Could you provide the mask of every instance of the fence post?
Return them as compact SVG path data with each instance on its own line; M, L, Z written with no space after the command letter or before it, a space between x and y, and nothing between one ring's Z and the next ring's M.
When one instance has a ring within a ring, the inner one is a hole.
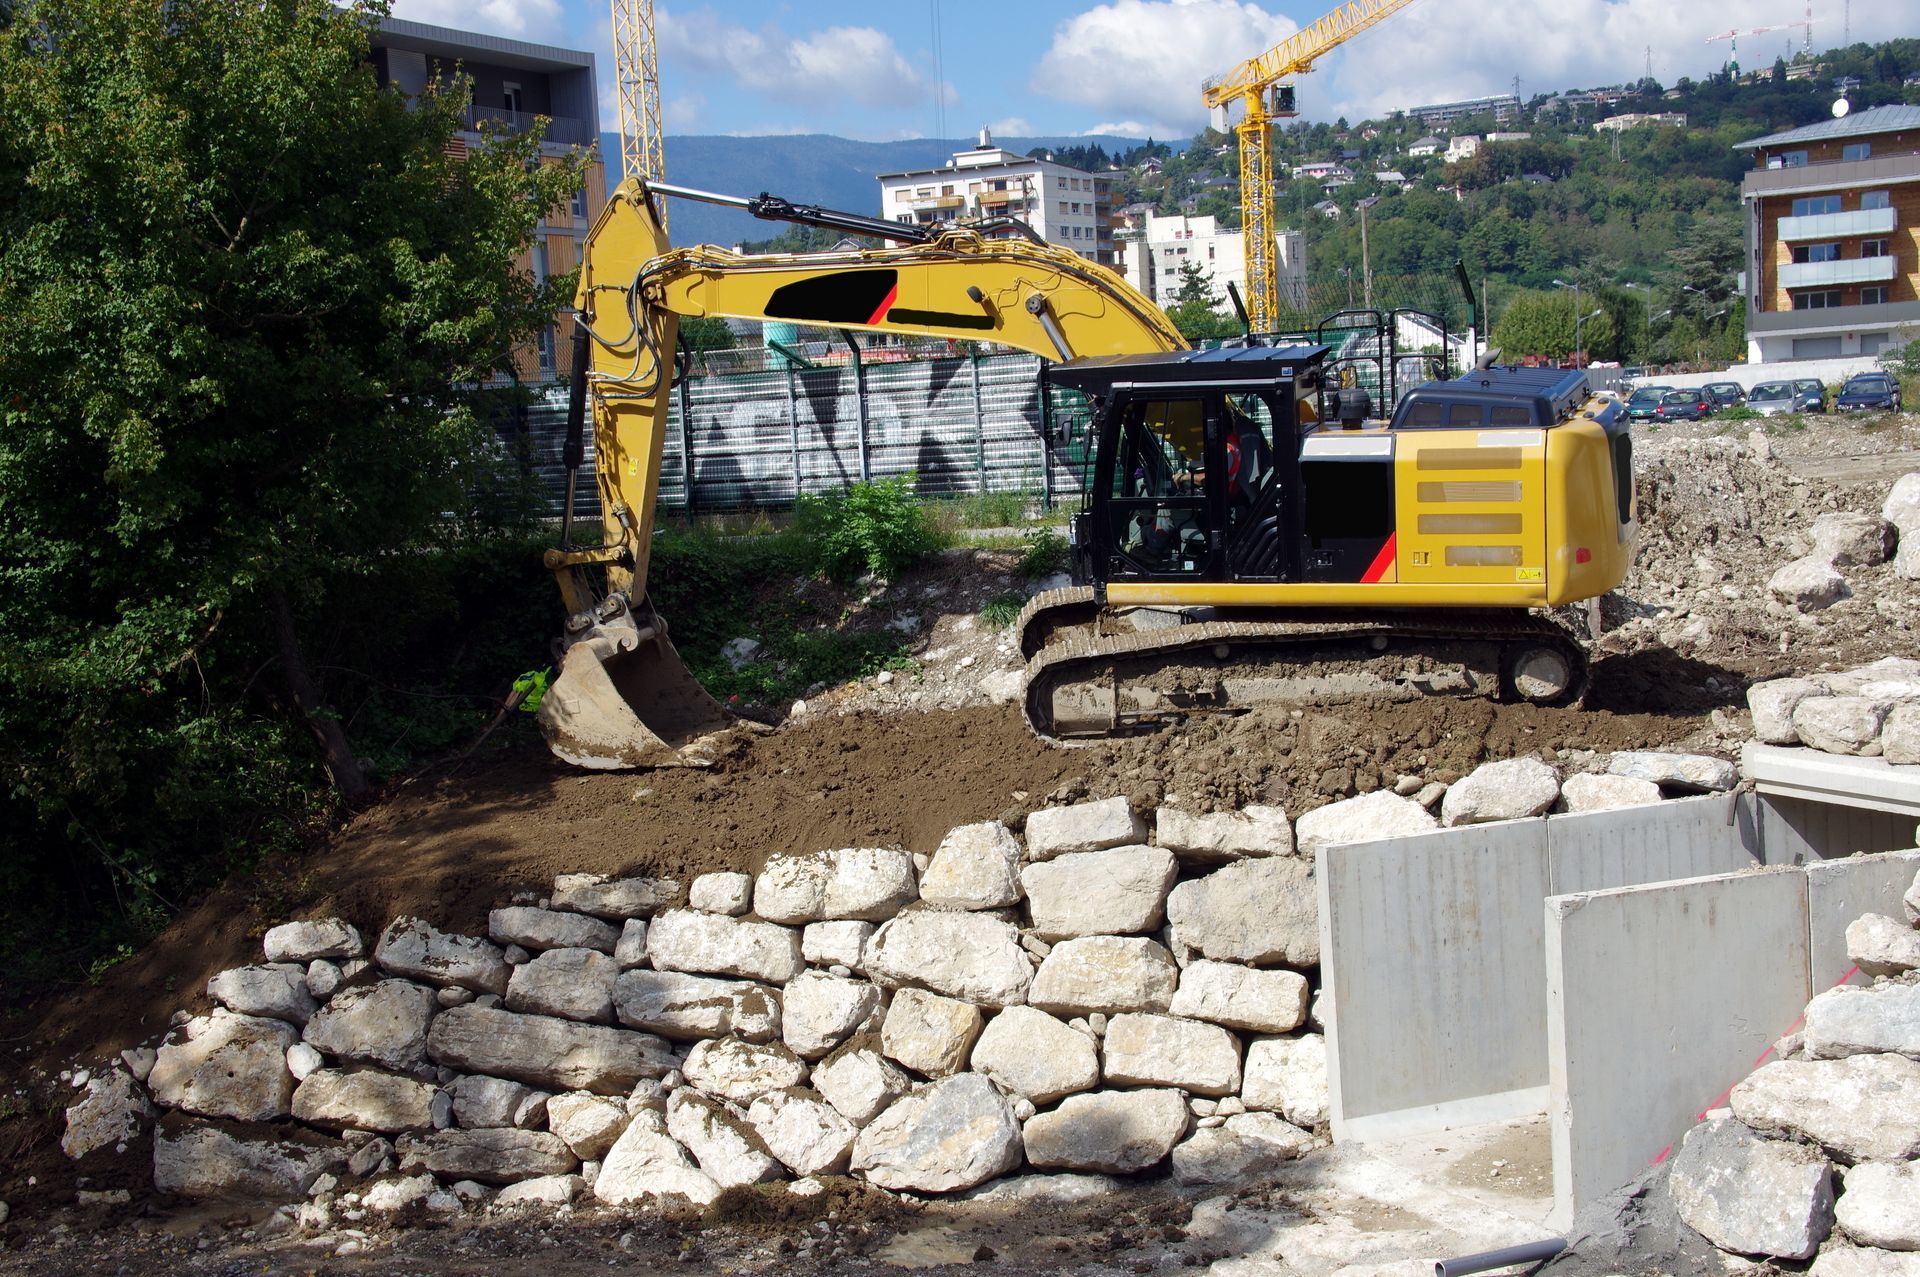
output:
M790 363L785 371L790 437L790 448L794 497L796 505L802 493L802 485L796 387L793 368Z
M1036 388L1039 400L1042 495L1042 514L1051 514L1053 507L1053 486L1051 470L1052 436L1052 408L1043 360L1036 363Z
M979 365L978 349L970 349L967 357L970 365L973 412L976 435L976 464L978 479L978 491L984 495L988 489L986 449L984 434L984 416Z
M677 386L680 411L681 436L683 455L684 512L687 519L691 520L696 513L697 501L695 486L694 441L691 413L690 378L682 376Z
M864 482L871 480L868 432L869 426L863 363L859 346L853 332L841 328L841 334L849 345L854 373L858 431L858 455L860 479Z

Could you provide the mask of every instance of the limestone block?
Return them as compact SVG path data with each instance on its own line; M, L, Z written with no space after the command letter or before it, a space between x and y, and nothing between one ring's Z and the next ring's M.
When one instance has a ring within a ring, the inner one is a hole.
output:
M1156 817L1155 843L1171 851L1182 863L1205 864L1260 857L1292 855L1294 851L1294 833L1283 807L1252 805L1239 812L1194 813L1178 807L1159 807Z
M306 986L309 993L316 1001L327 1001L344 982L344 975L340 966L331 960L317 959L306 966Z
M1295 818L1295 835L1300 852L1309 854L1320 846L1381 840L1426 832L1438 828L1438 822L1418 801L1383 790L1328 804Z
M822 966L841 965L855 971L863 970L865 946L878 928L873 923L853 920L810 923L802 931L802 952L806 962Z
M444 1011L434 1019L429 1035L428 1054L436 1063L452 1068L512 1079L551 1091L574 1090L625 1096L641 1079L662 1077L680 1064L664 1040L647 1034L472 1005Z
M519 1082L477 1074L470 1074L456 1079L447 1087L454 1107L455 1120L460 1127L471 1129L512 1126L517 1113L532 1093L532 1089Z
M152 1118L154 1111L143 1088L129 1073L117 1067L90 1077L80 1098L66 1109L61 1148L70 1159L78 1160L102 1148L113 1148L138 1138Z
M1141 1171L1164 1160L1188 1130L1192 1119L1184 1096L1176 1090L1154 1089L1129 1091L1105 1091L1068 1096L1056 1109L1036 1115L1025 1124L1024 1143L1027 1160L1037 1167L1119 1174Z
M192 1198L239 1198L257 1200L302 1200L322 1174L337 1174L344 1169L348 1154L343 1143L295 1128L235 1131L210 1123L170 1114L156 1126L154 1138L154 1187L158 1192Z
M1663 799L1660 787L1650 781L1630 777L1591 773L1583 773L1566 778L1561 787L1561 805L1566 812L1574 814L1658 803Z
M1837 566L1872 566L1884 563L1892 552L1896 531L1888 520L1873 515L1850 512L1827 512L1816 515L1808 534L1813 546L1813 555Z
M837 1111L855 1126L865 1126L913 1086L910 1077L871 1046L854 1042L834 1053L813 1069L812 1084Z
M269 963L308 962L322 959L333 960L359 958L365 954L364 942L358 930L342 920L335 918L284 923L269 929L263 939L264 954Z
M751 907L753 887L753 875L736 872L714 872L700 875L694 878L689 889L689 907L699 911L734 916L747 913Z
M1920 873L1917 873L1914 881L1903 895L1902 900L1903 911L1910 924L1920 926Z
M780 1032L782 1012L780 993L763 985L667 971L632 970L619 975L614 988L615 1009L620 1023L679 1040L732 1036L756 1043L770 1040Z
M1863 1245L1901 1252L1920 1251L1920 1163L1909 1162L1893 1163L1874 1161L1857 1164L1844 1173L1844 1186L1836 1210L1837 1222L1848 1237Z
M1910 686L1920 682L1920 658L1885 657L1848 671L1818 675L1818 680L1831 695L1883 695L1894 685ZM1908 694L1903 690L1888 699L1903 699Z
M1897 577L1904 580L1920 580L1920 535L1907 534L1902 536L1893 562L1894 572Z
M1767 590L1775 599L1804 613L1823 610L1850 596L1851 592L1843 574L1829 562L1817 557L1806 557L1789 562L1776 570L1767 582Z
M1448 827L1536 816L1548 811L1560 795L1560 782L1556 770L1538 758L1520 757L1484 763L1448 789L1441 804L1441 821Z
M931 1078L942 1078L964 1070L971 1050L983 1024L982 1012L977 1006L917 989L903 989L894 996L881 1029L882 1052L906 1067Z
M1870 913L1850 923L1845 934L1849 959L1869 976L1892 976L1920 968L1920 933L1905 921Z
M809 970L796 977L784 990L781 1024L782 1038L788 1048L805 1060L820 1059L854 1033L878 1008L881 990L869 983Z
M577 1170L578 1160L560 1138L548 1132L502 1128L474 1130L441 1129L402 1143L401 1170L426 1170L446 1180L472 1180L483 1184L502 1185L540 1176L566 1174Z
M630 1119L623 1101L582 1092L569 1092L549 1097L546 1104L548 1129L563 1140L574 1154L585 1162L604 1159Z
M886 987L920 986L941 994L995 1008L1023 1003L1034 974L1014 926L988 914L915 910L906 912L881 925L866 947L865 960L868 974Z
M1049 941L1080 936L1138 934L1158 929L1164 917L1167 895L1179 873L1174 856L1162 847L1132 846L1093 852L1069 853L1048 861L1028 865L1021 873L1021 883L1029 903L1033 933Z
M1327 1122L1329 1103L1328 1063L1324 1037L1314 1033L1292 1038L1265 1038L1256 1040L1247 1047L1241 1097L1248 1109L1278 1112L1292 1125L1312 1129Z
M1124 797L1113 797L1064 807L1041 809L1028 816L1025 827L1027 854L1031 860L1046 860L1062 854L1101 850L1122 845L1143 843L1146 839L1146 826Z
M431 1174L420 1174L410 1177L380 1182L368 1188L362 1195L360 1206L373 1213L392 1215L424 1201L438 1188L437 1182Z
M967 1189L1015 1169L1022 1160L1021 1130L1008 1101L980 1074L964 1073L929 1085L897 1101L858 1134L852 1150L851 1168L881 1187L896 1191L953 1192Z
M898 848L848 848L808 854L789 854L770 857L754 884L754 911L771 922L795 924L836 919L884 921L916 898L914 863L911 854Z
M406 980L387 979L343 989L311 1017L301 1035L307 1044L326 1055L343 1060L372 1064L397 1072L410 1072L424 1065L429 1024L438 1008L434 990Z
M1738 779L1737 770L1732 762L1703 755L1656 751L1620 751L1610 756L1608 768L1609 774L1651 781L1665 792L1722 792L1733 788Z
M1040 1105L1049 1104L1066 1095L1094 1088L1101 1078L1095 1038L1034 1007L1009 1007L987 1024L971 1052L971 1069L986 1075L1006 1090Z
M695 1166L686 1152L667 1132L664 1114L644 1109L635 1116L605 1158L592 1186L596 1199L611 1205L626 1205L657 1197L682 1196L697 1205L709 1205L720 1195L721 1187L709 1176Z
M493 1210L504 1210L531 1205L554 1207L570 1204L586 1193L588 1185L579 1174L534 1177L503 1187L490 1203Z
M609 923L585 914L543 909L525 905L491 910L489 917L489 936L500 945L518 945L531 951L558 949L590 949L611 955L620 936L620 930Z
M614 1018L614 989L619 970L614 959L599 951L585 948L557 948L544 951L513 970L505 1000L507 1010L588 1022L611 1023Z
M1155 1014L1130 1013L1117 1015L1110 1020L1103 1041L1104 1075L1109 1084L1178 1087L1194 1095L1221 1096L1238 1091L1241 1083L1241 1043L1231 1032L1216 1025Z
M682 1069L687 1082L710 1095L743 1104L766 1092L800 1085L807 1079L807 1065L779 1044L754 1044L731 1038L707 1040L697 1043L688 1054Z
M209 979L206 988L208 996L238 1014L280 1019L303 1026L319 1006L306 984L306 968L292 962L240 967L220 972Z
M1260 1112L1231 1116L1219 1127L1196 1131L1172 1150L1170 1165L1174 1180L1181 1185L1229 1184L1266 1176L1286 1162L1295 1160L1314 1149L1315 1137L1270 1113Z
M1891 487L1882 507L1881 515L1903 535L1915 531L1920 531L1920 470L1900 477Z
M457 985L481 993L505 994L509 973L502 948L484 939L441 932L420 918L398 917L388 926L375 948L375 960L389 972L439 985Z
M1762 1139L1736 1120L1722 1119L1701 1123L1688 1132L1672 1164L1668 1187L1679 1218L1718 1247L1741 1254L1801 1259L1811 1257L1832 1227L1834 1204L1830 1165L1816 1150L1786 1141Z
M1813 696L1800 700L1793 712L1793 725L1800 740L1810 747L1830 753L1858 756L1876 756L1880 753L1879 738L1889 708L1887 704L1858 696Z
M1017 904L1022 897L1019 877L1020 845L1003 823L992 821L952 828L942 840L918 886L921 899L941 907L971 910L1002 908Z
M1034 977L1027 1002L1049 1013L1068 1017L1115 1011L1166 1011L1171 1005L1180 972L1167 948L1147 937L1099 937L1068 939L1053 946Z
M1842 1058L1853 1055L1892 1052L1920 1058L1920 985L1885 984L1866 988L1847 986L1832 989L1816 996L1806 1009L1803 1037L1806 1053L1813 1059Z
M434 1129L433 1104L435 1088L413 1079L375 1070L347 1071L321 1068L304 1079L292 1095L292 1115L301 1122L335 1131L362 1130L391 1134Z
M1180 972L1179 984L1169 1009L1176 1016L1262 1033L1288 1033L1307 1022L1309 990L1307 979L1296 972L1283 970L1257 970L1236 964L1194 959Z
M1828 1245L1816 1258L1808 1273L1810 1277L1920 1277L1920 1254L1836 1245Z
M1314 966L1319 962L1318 903L1311 861L1297 857L1236 862L1207 875L1180 883L1167 898L1168 931L1175 952L1196 953L1206 958L1260 965ZM1301 819L1302 843L1307 844L1306 822L1314 813Z
M266 1121L289 1115L294 1081L286 1064L286 1051L296 1040L296 1029L282 1020L238 1015L218 1007L208 1015L191 1019L161 1046L148 1084L154 1100L163 1106L209 1117L225 1117L245 1121Z
M1754 684L1748 689L1747 700L1753 722L1755 738L1763 743L1777 745L1794 745L1801 742L1792 720L1794 710L1801 701L1828 694L1825 685L1817 680L1797 678L1780 678Z
M647 940L648 957L658 970L739 977L784 985L803 968L799 932L768 922L749 921L689 910L674 910L657 915L650 924Z
M647 922L641 919L628 919L622 925L622 930L613 952L613 957L620 970L624 971L647 965L649 960L647 956Z
M724 1189L768 1182L780 1178L780 1165L763 1147L754 1131L712 1100L684 1087L670 1094L667 1103L667 1127L669 1134L691 1154L700 1168Z
M795 1176L844 1174L858 1128L819 1095L804 1091L779 1091L757 1097L748 1108L747 1119L767 1149Z
M1889 764L1900 765L1920 764L1920 704L1908 702L1895 705L1888 714L1883 724L1880 737L1882 755ZM1920 533L1916 533L1915 541L1920 544Z
M563 874L555 877L550 908L587 914L618 923L633 918L650 918L680 898L681 885L677 880L636 878L617 879L595 874Z
M1847 1161L1902 1160L1920 1156L1920 1109L1914 1102L1920 1091L1920 1063L1890 1053L1831 1060L1776 1060L1761 1067L1733 1089L1729 1102L1734 1116L1753 1130L1798 1135L1817 1143Z

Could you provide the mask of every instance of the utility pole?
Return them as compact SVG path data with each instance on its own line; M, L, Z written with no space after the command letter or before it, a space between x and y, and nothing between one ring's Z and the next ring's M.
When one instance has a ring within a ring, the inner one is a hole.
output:
M1363 260L1363 294L1365 307L1371 311L1374 305L1368 232L1367 208L1363 201L1360 207Z

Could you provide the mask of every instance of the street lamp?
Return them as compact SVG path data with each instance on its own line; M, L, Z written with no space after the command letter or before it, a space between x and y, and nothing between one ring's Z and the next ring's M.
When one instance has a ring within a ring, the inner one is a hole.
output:
M1603 308L1595 308L1594 310L1584 315L1576 313L1574 356L1577 366L1585 367L1578 362L1583 351L1580 339L1580 332L1582 324L1586 321L1597 317L1603 313Z
M1724 307L1704 317L1696 339L1696 363L1704 363L1704 339L1706 327L1714 320L1728 313L1729 308Z

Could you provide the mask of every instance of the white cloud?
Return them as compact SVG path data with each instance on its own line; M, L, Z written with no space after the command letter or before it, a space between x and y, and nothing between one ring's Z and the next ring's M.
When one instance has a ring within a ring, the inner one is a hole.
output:
M1135 138L1176 139L1182 137L1191 130L1160 124L1144 123L1131 119L1101 122L1078 132L1080 136L1110 135Z
M692 134L700 132L704 121L708 102L706 96L696 93L688 93L668 98L662 105L663 133Z
M1033 127L1025 117L1011 116L989 122L987 127L995 136L1028 136L1034 133Z
M927 77L906 60L889 35L873 27L832 27L796 37L771 23L754 30L727 20L710 8L681 13L661 10L656 17L661 62L681 68L725 75L740 87L802 105L828 107L848 99L867 106L897 107L929 103L933 90Z
M1237 0L1110 0L1061 23L1029 81L1032 91L1120 115L1125 119L1176 122L1176 127L1154 124L1155 136L1181 135L1198 130L1207 116L1201 101L1202 81L1225 72L1287 38L1299 25L1292 19ZM1110 124L1093 131L1121 131L1125 124Z
M459 29L546 42L558 37L562 32L560 0L394 0L393 17Z

